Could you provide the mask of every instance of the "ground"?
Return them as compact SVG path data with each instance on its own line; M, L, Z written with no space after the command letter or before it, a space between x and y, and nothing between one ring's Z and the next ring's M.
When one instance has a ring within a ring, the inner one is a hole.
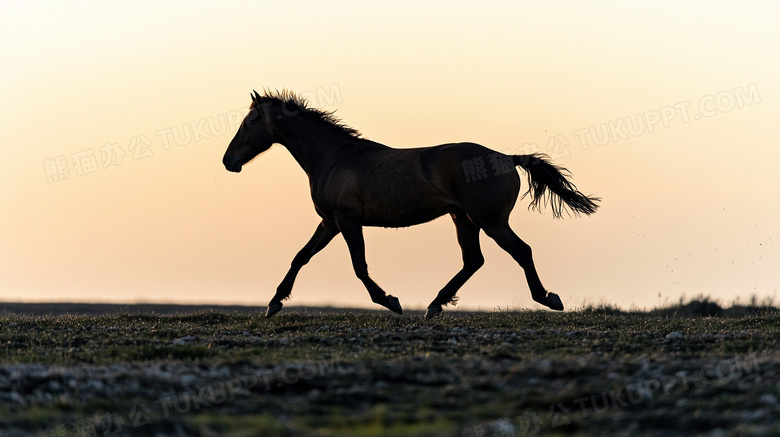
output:
M0 308L0 435L94 436L109 435L264 436L268 435L461 436L586 435L780 435L780 313L773 307L749 306L725 310L705 300L656 311L627 312L605 307L563 312L537 311L468 313L451 310L432 320L422 320L422 312L398 317L384 311L287 308L271 320L263 319L261 308L225 307L207 309L179 307L6 305Z

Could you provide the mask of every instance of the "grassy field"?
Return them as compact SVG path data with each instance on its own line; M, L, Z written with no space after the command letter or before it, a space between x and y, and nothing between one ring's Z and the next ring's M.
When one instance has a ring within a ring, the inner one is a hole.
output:
M627 312L605 307L558 313L543 311L468 313L452 311L426 322L417 314L397 318L386 312L287 308L270 321L256 316L259 309L235 307L204 309L177 307L6 305L0 314L0 435L95 436L108 435L265 436L269 435L452 436L595 435L780 435L780 312L767 304L725 308L701 299L650 312Z

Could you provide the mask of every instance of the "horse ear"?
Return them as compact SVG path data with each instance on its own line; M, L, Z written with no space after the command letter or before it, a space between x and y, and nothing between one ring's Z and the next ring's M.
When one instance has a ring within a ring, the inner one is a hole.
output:
M253 90L252 100L255 101L260 100L260 96L257 92L256 90Z

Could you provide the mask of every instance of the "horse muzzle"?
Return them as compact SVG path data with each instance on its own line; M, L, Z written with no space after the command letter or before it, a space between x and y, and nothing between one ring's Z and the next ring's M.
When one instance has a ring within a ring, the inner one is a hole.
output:
M227 155L223 159L223 163L225 167L228 171L238 173L242 171L242 165L239 158L230 159Z

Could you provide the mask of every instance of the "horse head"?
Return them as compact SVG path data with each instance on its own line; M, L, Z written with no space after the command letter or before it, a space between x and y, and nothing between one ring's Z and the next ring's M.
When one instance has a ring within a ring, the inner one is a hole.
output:
M242 122L236 134L230 143L223 158L223 163L228 171L235 172L241 172L242 166L270 148L274 143L274 133L272 125L269 123L267 111L264 111L261 97L255 90L252 95L252 101L249 112Z

